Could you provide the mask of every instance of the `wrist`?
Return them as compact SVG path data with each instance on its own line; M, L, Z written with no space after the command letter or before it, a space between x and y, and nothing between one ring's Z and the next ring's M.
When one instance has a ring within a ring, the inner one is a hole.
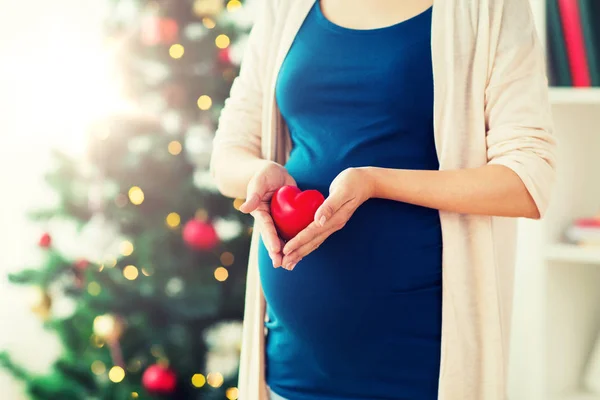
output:
M378 197L376 173L377 169L376 167L358 167L360 168L355 168L358 174L358 179L361 184L364 188L366 199L374 198Z

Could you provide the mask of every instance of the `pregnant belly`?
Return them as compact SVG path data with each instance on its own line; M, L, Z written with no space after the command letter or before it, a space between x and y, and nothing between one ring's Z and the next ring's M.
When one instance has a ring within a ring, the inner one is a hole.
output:
M372 327L381 325L383 317L391 339L404 336L433 338L438 335L437 328L432 329L431 318L436 319L440 314L441 272L441 257L442 243L438 211L398 202L372 198L361 206L342 230L333 234L315 251L303 259L293 271L273 268L268 253L261 241L259 249L259 270L265 297L271 312L288 332L302 340L320 347L325 353L336 348L345 349L373 336ZM379 338L385 341L385 334Z

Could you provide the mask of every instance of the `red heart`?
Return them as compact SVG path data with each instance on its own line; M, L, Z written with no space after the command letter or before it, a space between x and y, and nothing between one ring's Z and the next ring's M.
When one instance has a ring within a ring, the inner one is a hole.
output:
M314 219L314 215L319 207L325 200L324 196L317 190L310 190L302 191L298 188L294 186L282 186L274 195L271 200L270 208L272 217L280 236L286 240L290 240L309 225Z

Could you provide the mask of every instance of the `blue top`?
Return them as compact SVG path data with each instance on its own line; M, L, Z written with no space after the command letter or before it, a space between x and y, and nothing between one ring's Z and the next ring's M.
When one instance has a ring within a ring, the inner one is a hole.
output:
M371 199L361 206L342 230L333 234L314 252L306 257L291 271L273 267L264 245L260 243L259 258L260 276L268 306L266 358L267 382L274 392L290 400L384 399L437 400L441 334L441 261L442 241L438 210L382 199ZM433 79L430 41L431 9L408 20L388 27L368 30L349 29L334 24L323 15L317 1L301 27L279 73L276 89L276 100L291 133L293 149L286 167L302 189L316 189L327 195L329 186L335 176L348 167L371 166L390 168L435 170L439 168L433 133Z

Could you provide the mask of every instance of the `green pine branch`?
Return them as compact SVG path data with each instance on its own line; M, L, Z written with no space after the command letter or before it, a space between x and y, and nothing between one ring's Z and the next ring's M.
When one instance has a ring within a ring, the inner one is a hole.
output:
M27 372L24 368L18 365L12 360L10 356L5 350L0 353L0 366L10 372L12 376L21 381L27 381L31 380L32 375Z

